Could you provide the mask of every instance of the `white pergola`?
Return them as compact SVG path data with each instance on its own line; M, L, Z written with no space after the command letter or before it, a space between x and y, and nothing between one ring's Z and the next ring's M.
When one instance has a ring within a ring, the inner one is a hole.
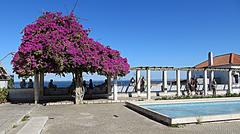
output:
M221 71L228 72L228 93L232 93L232 72L235 71L240 71L240 69L224 68L211 68L213 67L201 68L202 69L191 67L176 68L174 67L158 67L152 66L154 67L146 66L144 67L132 67L131 69L132 71L136 71L136 83L137 93L139 96L140 92L140 77L141 71L146 71L146 75L147 93L147 99L150 100L151 98L151 71L162 71L162 79L163 83L162 88L165 89L167 88L167 72L170 71L176 71L176 83L177 91L176 95L179 96L181 96L181 92L180 90L181 86L180 77L181 71L186 71L187 73L187 81L190 81L192 71L203 71L204 78L203 86L204 92L204 96L207 96L208 94L208 72L210 72L209 84L211 84L214 77L214 71ZM116 81L117 81L115 78L114 87L114 100L117 100L117 95L118 93Z

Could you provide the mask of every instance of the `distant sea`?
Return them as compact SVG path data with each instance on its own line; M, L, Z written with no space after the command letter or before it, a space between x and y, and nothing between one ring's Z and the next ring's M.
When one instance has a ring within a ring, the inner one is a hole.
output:
M58 86L56 87L68 87L70 86L72 82L70 81L54 81L54 84ZM127 86L129 85L129 81L127 80L120 80L122 81L118 81L118 86ZM96 87L96 85L99 85L105 82L103 81L93 81L93 83ZM14 87L16 88L20 88L20 82L14 82ZM154 80L150 82L153 84L158 84L162 81L158 80ZM45 81L44 84L45 87L47 87L49 82L47 81ZM88 85L88 82L87 83Z

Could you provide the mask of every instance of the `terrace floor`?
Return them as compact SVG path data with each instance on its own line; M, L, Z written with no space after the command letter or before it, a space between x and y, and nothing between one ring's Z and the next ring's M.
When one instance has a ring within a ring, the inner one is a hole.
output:
M151 120L125 107L123 103L116 103L114 104L95 104L73 105L62 105L44 106L40 106L31 112L30 117L48 116L49 118L45 126L42 131L42 134L63 134L67 133L76 134L97 134L101 133L106 134L126 134L124 133L133 134L145 134L149 133L154 134L201 134L207 133L208 134L239 134L240 128L240 121L229 122L197 124L188 125L182 126L178 128L169 127L157 122Z

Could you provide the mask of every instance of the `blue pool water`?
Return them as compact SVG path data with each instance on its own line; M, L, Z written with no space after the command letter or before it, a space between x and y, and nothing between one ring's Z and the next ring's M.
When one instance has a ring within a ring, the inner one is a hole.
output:
M226 101L222 102L200 102L190 103L172 104L155 104L141 105L141 106L165 115L172 118L187 117L193 117L210 115L214 115L231 114L240 114L240 101Z

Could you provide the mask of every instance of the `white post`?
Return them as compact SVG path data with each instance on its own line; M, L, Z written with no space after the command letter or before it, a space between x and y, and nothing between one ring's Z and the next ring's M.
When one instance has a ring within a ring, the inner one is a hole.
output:
M232 70L229 70L228 75L228 93L232 93Z
M207 96L208 92L207 94L208 90L208 84L207 80L208 82L207 74L207 70L204 70L204 96Z
M36 73L34 77L34 103L37 104L38 104L39 100L39 73Z
M214 71L210 71L209 74L209 86L210 90L213 90L212 87L214 76Z
M141 80L140 79L140 70L136 70L136 86L137 94L139 97L141 92L140 91Z
M147 69L146 74L147 72L146 76L147 74L147 99L150 100L151 98L151 73L150 69Z
M214 71L210 71L210 80L213 81L214 79Z
M163 89L161 89L165 92L167 92L167 71L163 71L163 79L162 77L163 81L163 87L162 85Z
M176 82L177 92L177 96L180 96L181 92L180 91L181 86L180 79L180 70L176 70Z
M193 71L189 70L187 72L187 82L191 82L190 81L192 77L191 74L192 76L192 72Z
M214 53L210 52L208 54L208 67L212 67L214 65L213 54ZM212 86L214 77L214 71L210 71L209 74L209 86L210 90L212 90Z
M115 77L114 80L113 91L114 89L114 101L117 101L118 99L118 95L117 97L118 92L117 79L117 77Z

